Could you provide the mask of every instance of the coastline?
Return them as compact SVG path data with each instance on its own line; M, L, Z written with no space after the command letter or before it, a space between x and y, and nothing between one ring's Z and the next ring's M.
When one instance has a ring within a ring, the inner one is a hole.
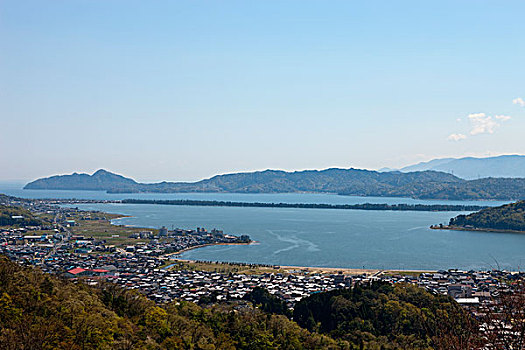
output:
M249 245L254 244L259 242L256 241L250 241L252 242L244 243L237 242L227 243L223 242L219 243L210 243L189 247L176 252L166 254L161 257L163 257L172 260L189 261L193 261L191 260L182 259L176 258L170 258L170 256L174 255L178 255L184 252L192 250L209 246L226 245Z
M513 230L494 229L486 228L469 228L457 226L453 226L445 225L441 226L435 225L437 226L430 226L430 229L439 230L465 231L476 232L482 232L503 233L525 234L525 231Z
M404 274L435 273L440 269L369 269L345 267L329 267L307 266L281 265L274 265L287 272L294 271L299 271L307 273L334 274L341 272L348 275L354 275L363 274L369 276L377 276L387 274ZM256 241L252 241L248 243L211 243L193 246L171 253L160 256L160 258L173 261L196 262L199 260L176 258L175 256L188 251L208 246L223 245L247 245L260 243ZM440 229L464 231L493 232L516 233L525 233L524 231L485 230L477 229L468 229L456 227L442 226L444 227L435 226L431 229ZM129 226L113 223L113 220L133 216L121 214L101 212L113 216L109 221L112 225L121 226ZM152 228L146 228L130 225L134 228L152 230ZM231 261L230 264L251 264L249 263L237 262ZM260 264L263 265L272 265L270 264ZM255 263L253 265L259 265Z
M164 200L157 199L153 200L149 199L124 199L119 202L125 204L161 205L184 206L211 207L229 207L252 208L283 208L306 209L358 210L383 211L413 211L420 212L422 211L437 212L479 211L488 207L468 204L414 204L401 203L397 204L377 203L347 204L307 203L244 202L209 200L192 200L186 199Z
M333 274L342 273L346 275L356 275L377 276L385 274L409 274L432 273L438 272L437 270L411 269L402 270L398 269L370 269L342 267L324 267L306 266L284 265L273 265L280 270L284 270L289 273L300 271L301 272L320 274ZM186 259L174 257L184 252L209 246L224 245L246 245L257 244L257 241L253 241L249 243L211 243L189 247L179 251L163 255L161 258L172 261L176 261L194 263L198 262L200 260ZM235 264L253 264L247 262L232 262L224 261L226 263ZM271 265L273 264L262 264L252 263L255 265Z
M352 268L328 267L297 266L286 265L275 265L276 271L283 270L287 273L293 274L299 272L309 274L321 274L325 275L332 274L337 274L341 273L347 275L365 275L368 277L372 277L384 275L393 275L397 274L404 275L418 275L421 273L436 273L438 270L427 270L409 269L405 270L393 269L374 269ZM172 257L168 257L176 253L172 253L164 257L168 260L180 262L193 263L202 262L199 260L185 259ZM251 263L233 262L223 262L234 265L250 264ZM199 248L198 246L186 249L189 250ZM253 263L253 265L258 265L260 264Z
M330 274L342 272L344 274L360 274L373 275L391 274L400 273L433 273L438 271L436 270L429 270L409 269L405 270L393 269L374 269L352 268L325 267L293 266L279 266L282 268L288 270L298 270L311 272L313 273Z

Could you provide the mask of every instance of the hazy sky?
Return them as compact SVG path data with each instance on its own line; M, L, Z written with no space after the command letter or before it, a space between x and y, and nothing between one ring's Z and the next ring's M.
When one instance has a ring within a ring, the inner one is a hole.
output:
M1 0L0 11L0 180L23 179L104 168L141 180L194 180L221 173L270 168L291 170L336 167L378 168L397 167L441 156L488 155L525 152L525 1L420 1L219 1Z

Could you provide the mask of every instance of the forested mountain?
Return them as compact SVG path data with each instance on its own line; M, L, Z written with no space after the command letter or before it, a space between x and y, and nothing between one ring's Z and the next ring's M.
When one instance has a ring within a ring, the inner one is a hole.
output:
M0 256L0 349L193 349L348 349L349 346L325 336L312 333L302 328L282 315L267 314L257 309L240 305L237 309L230 306L212 306L204 308L190 302L180 301L159 305L147 299L136 291L121 289L110 283L94 289L81 283L75 284L40 272L35 268L24 268Z
M450 220L449 226L454 227L462 227L460 228L470 227L478 229L501 230L525 231L525 201L521 201L497 207L489 208L467 215L460 215Z
M406 173L398 172L380 172L357 169L343 169L333 168L319 171L314 170L290 172L270 170L256 172L219 175L195 183L167 182L149 184L139 183L131 179L100 170L92 175L80 174L57 176L37 180L26 185L24 189L73 190L103 190L114 193L153 192L163 193L188 192L270 193L310 192L315 193L332 193L345 195L368 196L407 197L427 199L451 199L456 200L499 199L504 200L525 199L525 179L500 179L490 178L468 181L446 173L434 171L427 171Z
M240 173L221 175L193 183L173 182L165 182L150 184L138 183L131 179L102 170L99 170L92 175L75 173L71 175L54 176L37 180L26 185L24 189L79 190L105 190L111 192L232 192L243 193L269 193L302 192L336 193L345 192L360 193L364 195L388 194L388 192L403 191L402 188L424 183L450 183L463 182L463 180L448 174L430 171L405 174L397 172L381 173L373 171L354 169L337 169L333 169L291 172L270 170L247 173Z
M487 157L483 158L467 157L457 159L451 158L434 159L428 162L424 162L402 168L400 171L407 172L433 170L451 173L461 178L468 179L474 179L490 177L525 178L525 156L521 155L501 155L503 156Z
M93 287L44 274L35 268L23 267L0 256L0 349L230 349L419 349L451 349L447 345L458 340L470 331L472 319L450 298L443 296L435 297L421 289L412 286L375 284L371 286L313 295L298 304L293 316L300 325L281 314L288 314L280 302L263 290L255 290L252 296L246 298L261 308L254 308L246 301L230 304L199 306L190 302L176 301L165 304L155 304L135 290L125 290L109 283Z

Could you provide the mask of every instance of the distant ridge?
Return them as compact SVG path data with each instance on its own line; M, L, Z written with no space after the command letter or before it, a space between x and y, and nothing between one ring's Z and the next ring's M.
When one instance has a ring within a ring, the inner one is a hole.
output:
M490 177L507 178L525 178L525 156L521 155L504 155L500 156L482 158L468 157L454 159L456 158L449 158L435 159L427 162L423 162L405 167L399 170L404 172L421 171L431 170L451 173L461 178L468 179L474 179Z
M130 188L139 185L136 181L110 172L103 169L100 169L91 175L85 174L74 173L70 175L61 175L53 176L36 180L26 185L23 189L41 189L64 190L101 190L106 191L117 190L123 188Z
M139 183L129 178L100 169L92 175L75 173L70 175L63 175L35 180L23 188L27 189L62 190L98 190L113 193L129 193L144 192L167 193L202 192L247 193L325 193L360 196L397 197L408 197L426 199L472 200L491 199L508 200L525 199L525 179L495 179L491 178L468 181L447 173L435 171L420 171L405 173L397 171L389 172L381 172L358 169L346 169L333 168L322 170L311 170L291 172L268 170L255 172L220 175L193 183L181 182L164 182L149 184Z

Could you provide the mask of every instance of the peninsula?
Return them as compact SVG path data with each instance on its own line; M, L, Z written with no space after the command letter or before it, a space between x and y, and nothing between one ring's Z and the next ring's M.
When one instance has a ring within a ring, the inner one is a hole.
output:
M466 215L459 215L451 219L448 225L434 225L430 228L437 229L466 230L471 231L507 232L525 233L525 200L496 207L486 208L474 213Z

